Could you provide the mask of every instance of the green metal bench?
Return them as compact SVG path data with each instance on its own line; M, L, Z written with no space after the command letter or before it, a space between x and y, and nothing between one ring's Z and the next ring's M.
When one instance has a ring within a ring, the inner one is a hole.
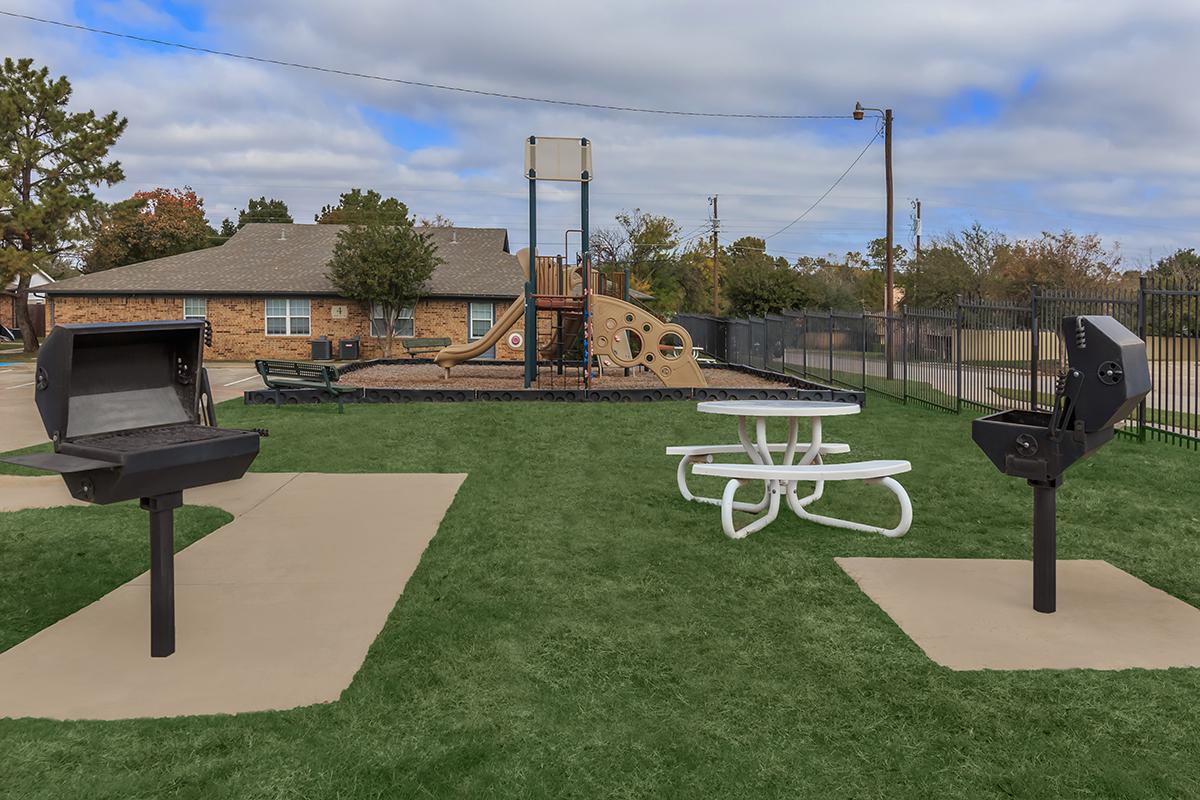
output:
M318 389L326 391L333 395L337 401L339 413L344 413L343 395L357 391L356 387L342 386L335 384L339 377L336 367L308 362L257 359L255 363L258 372L267 387L275 390L288 389Z
M409 337L400 340L410 357L419 357L425 355L432 355L437 353L451 344L451 338L421 338Z

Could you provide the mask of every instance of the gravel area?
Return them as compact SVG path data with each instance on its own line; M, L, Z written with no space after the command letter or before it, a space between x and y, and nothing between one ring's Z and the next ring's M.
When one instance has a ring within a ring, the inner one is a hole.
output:
M454 367L449 378L443 378L441 369L434 364L376 365L346 373L338 382L344 385L362 387L416 389L462 388L467 389L523 389L523 369L520 363L510 365L483 365L465 364ZM786 385L734 370L724 369L705 369L704 374L709 386L727 388L752 388L775 387ZM617 369L614 374L608 374L593 380L593 388L599 389L610 388L659 388L663 383L649 370L634 371L628 378ZM543 368L540 388L576 388L575 369L562 376L553 375L551 369Z

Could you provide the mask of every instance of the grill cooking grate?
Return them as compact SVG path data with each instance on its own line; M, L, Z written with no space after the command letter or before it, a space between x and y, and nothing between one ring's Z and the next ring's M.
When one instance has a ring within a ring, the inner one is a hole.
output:
M243 431L208 427L188 423L184 424L113 432L83 437L72 440L77 444L108 449L121 452L127 452L200 441L219 439L243 433Z

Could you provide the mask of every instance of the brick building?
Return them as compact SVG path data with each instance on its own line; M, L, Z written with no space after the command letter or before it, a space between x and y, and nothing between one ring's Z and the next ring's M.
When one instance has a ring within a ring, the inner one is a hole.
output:
M130 321L205 317L213 324L214 342L209 358L236 360L263 358L306 359L311 353L310 340L324 336L335 340L360 337L363 358L382 357L384 321L366 305L339 296L325 274L341 225L247 224L223 245L63 280L41 288L48 295L48 325L77 322ZM481 337L523 290L524 278L503 229L469 228L429 228L443 262L428 282L424 298L397 321L397 336L444 337L456 343ZM501 340L493 352L496 358L519 360L524 355ZM392 356L405 355L397 340Z

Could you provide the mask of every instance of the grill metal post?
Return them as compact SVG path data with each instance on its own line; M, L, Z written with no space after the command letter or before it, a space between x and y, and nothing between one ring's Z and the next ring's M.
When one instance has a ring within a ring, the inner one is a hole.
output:
M1033 537L1033 610L1043 613L1054 613L1056 609L1056 493L1059 480L1047 482L1030 482L1034 492Z
M175 653L175 604L173 511L182 505L182 492L174 492L141 499L140 506L150 514L150 601L151 657L165 657Z

